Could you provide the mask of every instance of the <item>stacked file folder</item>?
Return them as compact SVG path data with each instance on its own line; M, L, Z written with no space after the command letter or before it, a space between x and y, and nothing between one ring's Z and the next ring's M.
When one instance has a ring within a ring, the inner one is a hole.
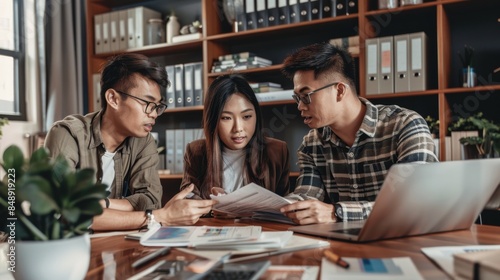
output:
M367 95L403 92L424 91L427 89L427 36L423 31L418 33L404 34L396 36L390 36L377 38L373 38L365 40L366 50L366 93Z

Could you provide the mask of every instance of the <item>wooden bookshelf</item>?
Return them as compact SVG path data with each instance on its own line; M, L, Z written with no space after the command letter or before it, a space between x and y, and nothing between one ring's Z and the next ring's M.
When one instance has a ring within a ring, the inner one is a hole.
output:
M94 32L93 15L127 7L143 5L163 11L168 11L188 5L194 16L199 14L203 27L203 39L173 44L162 44L127 50L162 59L170 64L194 62L198 57L204 61L203 78L205 90L213 80L224 73L209 73L213 62L221 55L246 51L251 51L274 62L274 66L239 71L251 81L270 81L282 84L285 89L291 89L294 85L280 73L283 59L290 53L300 47L328 39L360 35L360 54L354 57L358 62L358 90L360 94L375 103L386 102L407 104L409 108L418 112L424 117L428 114L440 121L441 125L439 134L442 140L448 134L447 126L458 113L453 109L457 106L469 107L467 113L484 112L485 116L496 121L500 120L495 108L500 103L500 72L495 75L491 72L500 66L500 62L496 57L500 48L500 40L497 36L499 25L496 11L500 10L500 1L490 0L477 1L455 0L425 0L423 4L401 7L391 10L377 10L377 1L359 1L359 12L355 14L285 25L269 27L235 33L222 17L220 7L211 0L199 0L149 1L129 0L125 2L113 0L87 0L87 44L88 86L93 89L91 75L98 72L105 58L115 53L94 54ZM390 36L422 31L428 35L428 86L426 91L375 95L365 96L365 78L366 58L364 47L365 40L374 37ZM293 100L262 103L262 111L283 110L297 117L285 124L287 129L273 132L273 136L288 141L302 139L305 129ZM458 83L458 70L461 65L456 52L462 50L464 44L472 45L477 51L476 67L481 85L473 88L461 88ZM177 120L189 114L191 118L182 124L187 127L200 127L203 106L167 109L173 117L159 119L160 128L178 128ZM440 158L445 159L445 141L440 141ZM178 175L164 175L162 179L179 179ZM292 155L298 145L289 146ZM182 23L193 21L179 17ZM89 94L89 105L94 97ZM296 169L291 175L298 176Z

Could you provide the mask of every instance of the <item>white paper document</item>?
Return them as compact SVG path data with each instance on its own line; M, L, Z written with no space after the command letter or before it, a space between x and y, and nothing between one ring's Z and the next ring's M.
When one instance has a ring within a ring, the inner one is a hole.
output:
M279 280L283 279L304 280L316 280L319 273L319 266L303 266L281 265L271 265L267 270L259 279L262 280Z
M449 275L453 277L457 277L454 272L453 259L453 254L472 252L487 250L491 250L500 249L500 245L470 245L468 246L443 246L429 247L421 248L422 252L436 263Z
M384 280L394 279L403 280L424 280L412 261L410 257L399 257L397 258L374 258L370 259L366 258L341 258L351 265L346 269L341 267L331 262L325 258L322 259L321 272L321 280L332 279L333 274L337 279L354 280L360 280L364 279L377 280L377 279Z
M258 246L252 247L247 247L241 250L200 250L188 248L178 248L180 251L204 258L209 259L219 259L223 256L229 254L233 257L226 262L244 261L240 259L244 257L246 261L258 259L297 251L320 248L329 247L330 242L313 238L294 235L293 234L289 241L280 249L273 249L259 248ZM268 233L266 230L262 233Z
M213 208L214 210L237 216L252 216L253 213L257 211L266 211L280 214L279 209L284 206L291 204L292 202L254 183L251 183L231 193L219 196L211 195L211 199L219 201Z
M162 246L181 247L185 246L194 247L205 244L210 244L215 247L218 244L222 245L226 243L237 241L241 244L246 241L250 241L257 240L261 235L261 226L224 226L220 227L204 226L187 226L183 227L169 226L162 227L158 226L151 229L139 239L142 246Z

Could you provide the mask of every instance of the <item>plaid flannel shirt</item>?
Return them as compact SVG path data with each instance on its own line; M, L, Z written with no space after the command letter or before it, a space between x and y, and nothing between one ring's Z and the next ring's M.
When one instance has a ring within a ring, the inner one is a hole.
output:
M288 198L301 200L305 199L316 199L329 203L338 203L342 208L344 221L366 219L369 215L389 168L395 163L412 162L437 162L438 160L434 152L434 144L426 122L418 113L395 105L374 105L364 98L359 98L366 106L366 113L362 124L357 133L353 144L350 148L339 138L334 134L330 127L325 127L318 129L313 129L304 137L301 145L298 150L298 160L300 172L294 192Z

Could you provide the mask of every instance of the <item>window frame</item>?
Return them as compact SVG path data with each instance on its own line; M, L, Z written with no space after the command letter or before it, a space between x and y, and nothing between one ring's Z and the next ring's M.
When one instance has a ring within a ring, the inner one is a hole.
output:
M4 112L0 112L0 118L6 118L10 120L15 120L26 121L27 119L26 111L25 70L25 42L24 17L24 5L23 0L12 0L14 9L14 40L15 50L9 50L0 48L0 55L14 58L14 105L18 112L11 114L7 114Z

